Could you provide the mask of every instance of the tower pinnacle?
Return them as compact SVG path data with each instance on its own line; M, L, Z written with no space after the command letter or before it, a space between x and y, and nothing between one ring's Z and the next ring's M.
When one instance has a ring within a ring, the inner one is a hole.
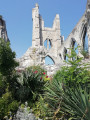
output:
M37 4L36 2L35 7L38 7L39 8L38 2Z

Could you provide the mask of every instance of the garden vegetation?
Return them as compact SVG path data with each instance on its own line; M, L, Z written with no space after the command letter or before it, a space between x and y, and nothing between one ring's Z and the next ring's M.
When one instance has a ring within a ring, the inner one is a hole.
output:
M8 118L9 120L12 115L12 120L19 107L20 106L24 106L24 104L27 100L28 105L32 110L36 117L45 120L90 120L90 70L89 65L85 65L81 63L83 58L78 57L74 49L71 49L71 53L70 57L68 54L67 66L62 67L53 77L47 76L47 72L39 66L32 66L23 70L24 71L17 69L19 70L14 69L19 65L15 60L15 52L12 51L10 47L10 43L8 42L4 42L4 40L0 39L0 120L3 120L7 118Z

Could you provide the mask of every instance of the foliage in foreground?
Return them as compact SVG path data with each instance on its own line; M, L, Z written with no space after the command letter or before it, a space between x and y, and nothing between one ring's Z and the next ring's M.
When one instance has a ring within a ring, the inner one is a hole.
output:
M18 64L15 60L14 57L15 59L15 52L12 51L10 47L10 43L9 42L5 42L4 40L0 38L0 71L2 75L6 76L10 76L12 73L12 72Z
M90 96L87 92L85 88L84 91L81 87L80 85L79 88L75 88L75 89L73 92L70 88L68 89L67 90L65 95L63 95L64 103L62 100L62 105L61 105L63 113L69 114L69 118L70 116L69 120L71 117L71 119L84 120L89 120L90 118Z
M31 104L35 102L38 98L39 94L42 94L43 92L43 88L45 83L44 78L45 74L46 74L44 69L43 69L39 66L33 66L26 69L26 70L20 73L20 77L18 79L19 86L20 86L17 92L18 99L22 102L29 101L27 102L31 102Z
M72 86L85 83L89 84L87 83L90 82L90 71L87 70L88 66L87 68L87 65L82 63L82 60L83 58L77 56L76 52L72 49L71 50L71 56L67 55L68 57L67 65L68 63L69 67L68 66L64 67L62 67L62 69L58 71L57 72L54 76L54 80L55 79L59 80L64 83L70 87L74 87Z
M72 90L72 89L68 87L64 89L63 90L63 85L59 81L55 80L50 85L46 87L45 100L48 105L47 106L47 113L49 114L45 115L49 117L47 118L52 120L56 119L60 119L65 120L63 119L82 120L89 120L90 116L90 96L86 90L87 89L82 89L80 84L78 89L78 87L74 88L74 90Z
M36 115L40 117L44 120L48 119L49 120L57 120L61 119L63 120L67 119L71 120L69 119L75 120L73 119L80 120L89 120L90 116L90 98L89 94L90 90L90 71L88 71L86 66L82 65L84 66L82 68L81 61L83 59L78 57L73 49L71 51L71 56L68 55L68 61L67 61L70 66L71 67L64 67L59 71L56 74L53 79L53 80L48 81L49 79L47 75L46 77L46 72L38 66L33 66L29 68L22 72L18 71L19 73L18 75L14 68L18 65L14 59L15 58L15 54L11 49L9 43L5 43L1 40L0 49L0 119L2 119L6 116L9 116L8 113L9 112L15 113L17 111L19 103L18 101L22 102L21 103L21 104L25 102L27 100L31 108L32 106ZM11 59L11 64L10 62Z
M12 116L16 113L16 112L19 106L19 103L15 100L13 99L11 93L7 91L6 93L1 96L3 97L0 97L0 117L2 120L5 116L9 116L11 112Z
M71 56L68 55L68 59L69 58L67 62L70 66L64 67L59 71L57 72L52 81L51 81L46 84L45 91L44 95L42 96L40 100L37 104L37 108L35 111L38 116L46 120L46 119L51 120L56 120L62 119L60 120L70 119L75 120L73 119L80 120L89 120L90 116L90 95L89 97L90 91L90 71L88 71L86 66L82 66L81 62L82 58L79 58L76 54L74 50L72 48L71 52ZM37 114L37 110L39 110L38 114ZM39 103L39 108L38 106Z
M12 115L16 112L18 108L19 102L16 102L18 101L14 99L13 95L11 90L13 90L13 86L12 85L14 84L13 77L15 72L15 68L18 64L15 60L15 52L12 51L10 47L10 43L8 42L4 42L4 40L2 39L0 39L0 119L3 120L5 116L9 116L9 113L12 112L14 113Z

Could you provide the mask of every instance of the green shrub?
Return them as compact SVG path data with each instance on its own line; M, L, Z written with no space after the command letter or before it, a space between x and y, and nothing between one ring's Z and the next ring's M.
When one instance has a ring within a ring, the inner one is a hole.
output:
M18 102L15 100L14 100L9 104L8 109L8 110L12 112L12 116L13 115L17 112L19 106L19 102Z
M36 101L32 109L37 119L40 118L44 120L46 120L46 119L48 112L48 106L47 108L48 104L46 103L45 102L45 101L43 97L42 96L41 94L40 97L39 96L38 101ZM49 112L49 114L50 114L50 113Z
M16 112L18 108L19 104L16 100L13 99L11 93L7 91L6 93L1 96L3 97L0 97L0 117L2 120L5 116L9 116L9 114L11 111L13 116Z
M68 66L64 67L62 67L62 69L58 71L57 72L54 76L54 79L61 81L63 84L64 82L64 85L74 88L73 87L79 86L77 85L80 84L83 86L84 85L88 86L86 85L90 84L90 72L87 68L87 65L82 64L82 58L78 57L74 50L72 48L71 50L71 56L68 55L68 59L69 58L67 62L68 65L69 63L69 68ZM90 65L89 66L90 68Z
M6 42L2 39L0 37L0 119L4 120L3 119L6 115L7 117L10 115L8 115L11 110L12 114L12 115L17 111L19 103L18 103L16 99L15 101L15 96L16 90L19 84L17 86L17 77L15 73L15 69L18 64L15 60L15 51L14 53L10 47L10 42Z
M45 70L44 70L38 66L33 66L31 67L30 67L21 73L21 75L18 79L18 83L20 84L20 87L18 91L17 90L17 95L19 99L19 100L23 102L28 101L32 103L31 101L33 101L33 102L37 100L40 93L41 95L43 93L43 89L45 82L43 78L43 77L46 73L45 74Z
M42 113L41 118L50 120L54 120L59 119L63 120L66 119L70 119L75 120L73 119L80 120L89 120L90 116L90 97L89 98L90 90L90 71L87 70L87 66L85 66L81 64L82 58L79 58L75 52L73 48L71 51L71 56L68 55L69 60L68 58L67 64L69 64L69 67L64 67L55 74L53 80L49 82L45 85L45 92L43 96L43 101L37 102L40 103L38 104L43 103L40 111L40 109L39 108L39 113ZM44 114L44 118L43 117ZM38 107L37 108L38 110Z

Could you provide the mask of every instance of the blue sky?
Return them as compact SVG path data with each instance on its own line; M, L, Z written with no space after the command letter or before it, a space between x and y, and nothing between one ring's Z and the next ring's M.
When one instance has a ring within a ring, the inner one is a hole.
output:
M34 8L36 2L37 3L39 4L39 9L40 13L42 16L45 22L45 26L47 27L51 27L54 19L55 15L58 14L60 15L60 19L61 35L64 35L66 39L67 37L75 26L85 11L86 5L87 0L0 0L0 15L2 15L4 20L6 21L6 26L8 34L9 40L10 38L11 46L12 50L16 52L17 58L21 57L32 44L32 8Z

